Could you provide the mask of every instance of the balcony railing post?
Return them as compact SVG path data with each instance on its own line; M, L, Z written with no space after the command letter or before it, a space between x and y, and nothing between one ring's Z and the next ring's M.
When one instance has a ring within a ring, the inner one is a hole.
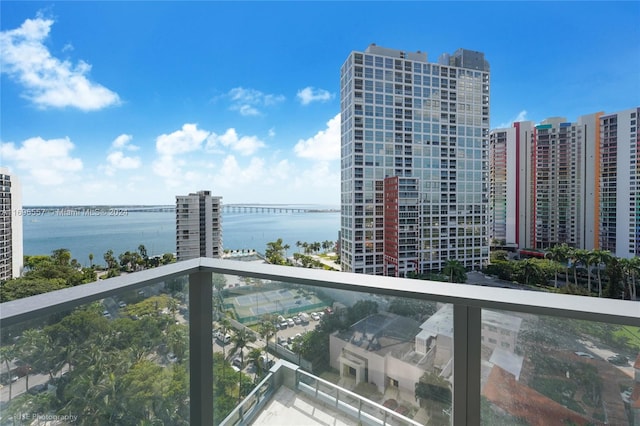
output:
M189 274L189 314L190 382L190 423L194 425L213 425L213 373L212 326L212 273L199 271Z
M480 408L481 346L481 308L455 304L453 322L454 329L453 348L454 354L453 359L454 363L453 386L453 406L452 413L454 426L480 425Z

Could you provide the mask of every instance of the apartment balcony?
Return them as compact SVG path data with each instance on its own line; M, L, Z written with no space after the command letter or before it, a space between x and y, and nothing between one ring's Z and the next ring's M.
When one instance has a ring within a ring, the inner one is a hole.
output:
M610 337L624 326L640 326L640 304L635 302L479 286L346 273L236 261L200 258L1 304L2 374L9 379L0 390L0 424L31 424L36 420L59 420L61 424L192 424L255 425L276 424L451 425L510 424L536 419L539 424L585 423L631 424L638 402L628 400L640 392L640 384L634 381L633 361L638 357L638 349ZM266 340L258 325L277 320L277 332ZM216 328L225 327L223 318L230 318L229 338L212 336ZM249 358L267 350L268 354L254 360L253 369L245 367ZM295 325L282 325L276 315L296 319ZM244 333L258 336L255 342L237 337ZM260 375L258 365L268 364L278 361ZM615 362L606 360L616 353Z

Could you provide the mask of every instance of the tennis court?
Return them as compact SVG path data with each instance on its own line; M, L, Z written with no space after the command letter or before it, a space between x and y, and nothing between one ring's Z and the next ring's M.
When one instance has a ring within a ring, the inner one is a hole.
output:
M296 289L281 288L279 289L271 290L239 295L225 299L225 305L233 307L240 322L245 322L257 320L265 314L274 313L285 315L293 314L310 310L325 306L325 304L314 293Z

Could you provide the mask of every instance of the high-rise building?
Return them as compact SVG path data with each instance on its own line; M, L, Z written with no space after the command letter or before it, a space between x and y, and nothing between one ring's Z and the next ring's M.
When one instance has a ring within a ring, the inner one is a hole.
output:
M457 260L469 268L477 268L488 261L488 166L490 70L483 53L461 49L450 55L442 55L437 63L428 62L426 53L388 49L371 44L364 52L351 52L341 70L341 261L345 271L381 275L404 276L408 273L441 270L447 260Z
M574 124L561 117L548 118L537 125L530 121L516 122L511 129L492 129L490 138L491 178L491 238L501 239L520 248L543 250L564 243L576 248L594 248L595 184L593 180L593 168L596 139L595 133L597 119L595 114L580 117Z
M618 257L630 258L636 256L640 256L640 162L638 156L640 152L640 134L638 130L638 120L640 116L640 107L605 115L599 117L600 128L599 139L599 167L600 171L599 192L599 249L612 251Z
M220 258L222 253L222 197L212 196L210 191L201 191L184 196L176 196L176 252L178 261L202 257Z
M8 170L4 168L0 168L0 282L9 279L19 277L22 271L23 265L23 239L22 218L23 217L21 187L19 181L15 175L9 174Z
M640 196L637 182L640 178L636 157L640 142L637 130L638 107L608 115L601 112L580 116L576 122L569 122L563 117L548 118L537 125L530 121L516 122L512 129L492 129L490 139L490 206L490 234L492 239L501 240L518 247L545 250L563 242L574 248L608 250L619 257L631 257L640 253Z

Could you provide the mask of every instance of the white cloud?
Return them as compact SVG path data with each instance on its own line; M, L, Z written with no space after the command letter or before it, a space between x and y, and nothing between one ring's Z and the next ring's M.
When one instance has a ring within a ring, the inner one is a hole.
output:
M121 103L118 94L97 83L91 81L86 77L92 67L81 59L75 66L68 61L63 61L52 56L44 43L48 36L54 20L39 17L35 19L27 19L19 28L0 32L0 51L2 51L2 63L1 70L23 85L26 92L24 96L40 107L71 107L86 111L95 110Z
M496 127L495 128L499 129L508 128L512 127L512 126L514 122L527 121L527 111L525 110L521 110L514 119L507 123L502 123Z
M17 169L24 170L29 174L36 184L48 186L61 185L84 167L81 160L70 156L70 151L74 148L74 144L67 138L46 140L40 137L34 137L24 141L17 149L13 142L0 144L0 157L5 162L13 163Z
M111 148L115 150L122 150L127 149L125 150L135 151L139 149L139 147L134 145L130 144L131 140L133 139L131 135L126 134L122 134L115 139L112 143Z
M265 143L255 136L245 136L239 137L235 129L230 127L224 134L218 135L212 132L207 141L206 147L207 151L214 151L218 145L229 148L240 153L242 155L252 155L260 148L264 147Z
M139 147L131 144L132 136L127 134L123 134L114 139L111 145L111 151L107 156L107 165L102 167L107 175L112 176L118 170L131 170L140 168L141 164L141 161L139 157L130 157L124 155L124 150L135 151L139 149Z
M120 151L110 153L107 157L107 160L111 168L116 169L136 169L140 167L141 163L139 157L127 157Z
M156 140L156 148L159 153L163 155L168 156L190 152L200 149L203 143L209 135L208 131L198 129L196 124L184 124L181 130L178 130L170 134L161 134Z
M334 95L328 91L323 89L322 89L309 86L302 89L297 92L297 97L302 105L307 105L313 102L326 102L332 99Z
M318 132L317 134L310 138L305 140L300 139L294 148L296 155L303 158L307 158L319 160L336 160L340 158L340 114L338 114L327 122L327 128Z
M153 172L157 175L164 178L166 185L170 188L178 187L181 182L182 172L182 168L185 164L185 160L177 159L169 155L164 155L152 163Z
M239 87L231 89L227 94L231 101L231 110L238 111L241 115L248 116L253 116L261 114L259 108L272 106L282 102L286 99L283 95L267 94L257 90Z

